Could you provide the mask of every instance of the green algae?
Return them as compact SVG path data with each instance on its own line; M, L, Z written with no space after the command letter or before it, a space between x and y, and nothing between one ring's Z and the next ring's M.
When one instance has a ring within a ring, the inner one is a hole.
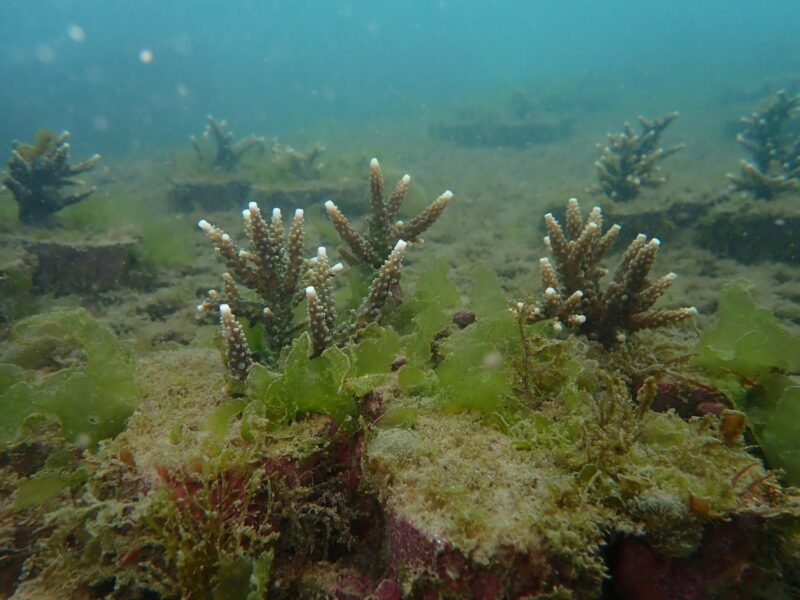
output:
M60 421L66 438L84 447L94 448L100 440L115 436L123 429L135 406L136 392L131 366L114 334L81 308L41 314L19 321L12 330L15 345L11 353L9 364L3 367L3 377L8 385L0 395L0 404L7 415L0 431L2 444L10 441L26 417L39 412L56 415Z
M356 398L368 394L386 380L400 348L400 337L391 329L372 325L362 332L360 341L348 345L341 349L337 347L328 348L318 357L309 359L311 340L306 332L296 339L286 355L279 372L273 371L262 365L254 365L246 383L246 394L253 402L251 410L277 423L288 423L311 413L325 414L340 424L358 413Z
M740 281L726 286L721 295L719 309L719 322L716 328L705 333L698 344L695 363L715 377L718 387L728 395L735 407L745 413L756 437L772 465L783 469L787 482L794 485L800 484L800 381L796 378L800 370L800 339L784 330L768 310L758 308L749 294L750 284Z

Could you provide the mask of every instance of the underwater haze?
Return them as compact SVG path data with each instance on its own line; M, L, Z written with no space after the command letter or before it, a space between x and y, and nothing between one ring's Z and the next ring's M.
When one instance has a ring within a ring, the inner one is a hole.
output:
M593 600L800 599L800 0L0 0L0 599L21 600L502 600L510 598Z
M328 118L359 124L377 115L422 120L441 108L514 82L591 77L594 86L695 98L715 95L735 85L744 88L767 77L800 71L796 29L800 8L793 0L640 2L634 0L545 2L514 0L495 3L472 0L386 2L364 1L287 2L273 1L166 1L44 0L38 3L8 0L0 5L0 139L22 139L39 127L82 132L80 141L103 153L122 153L156 144L182 142L207 113L225 115L240 129L285 133Z

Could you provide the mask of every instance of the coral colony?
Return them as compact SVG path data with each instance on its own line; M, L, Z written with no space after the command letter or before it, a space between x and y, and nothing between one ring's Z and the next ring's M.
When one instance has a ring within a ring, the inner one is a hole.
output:
M226 121L217 121L213 116L208 115L206 129L202 137L213 145L213 155L207 159L206 154L195 136L190 136L190 141L201 163L210 160L213 168L218 171L231 172L237 167L246 153L257 148L265 149L265 139L252 134L234 143L233 134L229 129Z
M13 151L7 164L8 170L2 181L12 192L19 206L19 217L22 222L33 225L42 224L53 214L65 207L82 201L97 189L93 187L70 193L65 193L64 188L83 184L75 176L91 170L101 158L99 153L75 165L69 165L69 154L70 146L67 140L71 134L66 131L57 136L48 131L43 130L38 132L32 145L16 142L12 143Z
M750 116L741 118L741 122L745 125L745 129L737 135L737 140L751 155L751 161L741 160L739 174L728 174L733 190L745 192L758 199L770 200L783 193L800 190L800 133L791 130L789 126L792 119L800 110L800 95L790 97L784 90L779 90L765 110L753 112Z
M331 280L342 268L341 263L330 265L325 247L319 247L316 256L308 260L303 259L304 212L298 208L287 236L285 232L280 209L274 209L269 225L263 218L257 203L251 202L243 215L251 250L238 250L228 234L201 219L199 226L213 242L217 252L225 261L231 272L223 274L224 287L222 294L213 289L198 308L201 314L214 310L219 310L229 370L239 381L246 378L252 361L243 330L236 317L244 317L251 326L263 327L266 343L259 359L267 364L275 364L284 348L289 346L298 332L307 328L312 342L311 356L319 356L330 344L342 344L355 333L380 319L385 306L398 284L402 260L408 244L402 235L414 240L436 220L452 197L452 192L446 192L426 210L407 224L389 225L388 219L396 217L410 179L405 175L387 203L383 198L383 182L378 160L371 161L370 184L372 195L372 212L366 237L356 232L348 221L330 201L325 205L339 234L354 254L348 257L376 267L377 271L359 308L338 324ZM307 319L295 322L295 309L304 299L307 304ZM247 299L237 291L237 282L259 296L258 302Z
M625 202L632 200L638 196L643 188L658 188L666 182L657 163L684 148L683 143L665 149L657 146L664 131L679 115L676 111L659 118L650 120L639 116L641 130L638 134L631 125L625 122L623 133L609 134L607 145L597 145L603 151L600 160L596 162L597 173L600 183L593 191L602 193L611 200Z
M654 238L648 241L645 235L639 234L626 249L605 292L601 289L600 280L608 272L598 265L620 232L620 226L614 225L602 234L602 211L596 206L584 220L577 200L573 198L568 201L566 212L566 232L550 212L544 216L548 233L545 243L555 263L555 268L548 258L540 259L540 272L544 297L538 304L518 303L515 309L519 317L530 323L549 318L559 333L564 325L600 342L607 348L624 342L630 334L640 330L662 327L695 315L698 311L693 307L665 310L650 310L655 303L668 289L676 277L675 273L669 273L653 281L649 276L661 242Z

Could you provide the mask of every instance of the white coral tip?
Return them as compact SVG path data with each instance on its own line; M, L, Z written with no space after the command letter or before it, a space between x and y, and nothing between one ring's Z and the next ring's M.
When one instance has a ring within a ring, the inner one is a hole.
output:
M305 293L307 298L312 298L316 299L317 297L317 293L314 287L312 286L307 286L305 289Z
M330 273L335 274L341 272L343 269L343 265L340 261L330 268Z
M393 253L400 253L405 251L407 246L408 245L406 241L402 240L398 240L393 250Z
M452 199L453 197L453 192L449 190L447 190L440 196L440 200L441 199L448 201Z
M545 289L545 295L549 298L556 296L557 294L556 290L552 287L549 287Z
M302 209L296 209L294 215L295 219L302 219L304 216L304 210Z
M223 318L228 318L233 315L229 305L227 304L220 304L219 309L220 313Z
M336 211L337 207L336 206L332 200L327 200L324 204L325 209L329 212Z
M317 250L317 257L322 258L327 258L327 254L326 249L324 246L320 246Z
M253 211L257 211L260 209L255 201L252 201L248 203L248 208Z
M272 218L275 219L279 220L282 218L282 214L280 208L273 208L272 214Z
M411 178L409 174L405 174L402 178L401 180L404 185L408 185L410 182Z
M576 323L576 324L581 325L585 323L587 319L585 315L576 315L574 319Z
M698 310L696 307L692 306L693 307L688 307L687 312L689 315L694 316L698 314Z
M370 167L374 169L377 168L379 168L379 162L377 158L372 158L370 162Z
M212 228L212 226L204 219L202 219L198 221L198 227L204 231L206 232L210 232Z

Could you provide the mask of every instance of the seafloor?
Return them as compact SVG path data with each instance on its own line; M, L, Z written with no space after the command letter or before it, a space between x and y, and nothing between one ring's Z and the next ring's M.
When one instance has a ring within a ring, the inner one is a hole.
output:
M390 187L406 171L414 177L406 211L415 213L447 188L456 196L441 219L424 236L426 242L408 251L402 283L410 295L417 276L436 256L448 257L451 278L467 304L472 276L479 264L496 273L504 290L512 299L539 292L538 259L545 255L541 217L575 195L586 208L598 202L610 223L617 222L631 235L651 223L663 242L654 271L657 276L673 270L679 277L660 303L663 307L696 306L700 314L691 324L678 327L680 339L694 339L713 325L722 287L739 277L753 282L752 297L792 333L800 332L800 260L783 257L742 261L706 244L715 210L730 210L746 219L763 212L776 222L796 223L800 215L800 195L789 195L769 205L730 192L725 174L736 170L743 151L735 141L736 118L752 111L761 99L757 93L698 98L672 90L600 88L585 82L562 87L544 96L538 109L544 120L570 123L560 138L520 147L461 145L431 136L432 128L441 123L508 119L504 93L447 110L410 109L407 114L352 123L318 121L280 140L302 149L318 141L327 147L320 165L323 179L357 185L366 198L366 175L370 157L378 156ZM137 157L108 156L86 179L100 190L82 206L66 209L49 229L26 228L4 218L0 242L8 257L26 239L133 241L134 248L147 229L148 247L134 252L135 262L126 284L95 292L57 293L26 290L25 301L8 311L0 328L0 340L10 344L12 325L24 316L57 308L83 307L113 330L130 353L142 393L137 410L110 453L137 472L130 476L138 492L125 499L131 503L164 482L178 494L188 493L166 471L183 469L196 444L210 452L201 423L228 395L214 320L198 322L195 307L209 288L218 287L224 268L196 223L202 217L236 236L241 230L241 206L215 211L195 209L179 213L168 196L174 180L198 176L189 145L179 148L150 148ZM668 183L621 207L587 191L595 184L596 143L640 114L655 116L679 109L680 117L665 133L664 144L685 143L687 148L662 163ZM27 579L15 598L64 598L48 584L70 570L53 558L59 550L38 547L40 557L21 570L30 553L4 556L2 594L14 594L14 578ZM424 488L425 469L415 470L416 482L402 478L403 467L384 465L413 446L399 434L370 449L373 473L392 472L392 477L389 520L415 510L415 487ZM485 439L501 462L506 438L471 418L450 415L440 421L422 413L412 431L435 440L442 452L459 446L455 438ZM343 593L343 571L337 572L334 560L319 560L314 574L307 573L286 596L360 598L372 593L355 564L347 566L352 585ZM337 239L325 219L322 198L307 208L306 253L321 244L334 249ZM592 576L576 577L573 591L558 580L544 597L590 597L598 591L596 556L585 556L581 566ZM161 597L106 581L75 584L72 597ZM23 520L9 508L15 490L5 488L3 523L18 549L26 545L19 535L37 519ZM493 475L515 495L526 465L507 463ZM142 542L142 557L117 556L111 566L126 567L146 559L156 542ZM476 539L469 550L472 560L490 562L486 540ZM419 510L428 514L421 529L448 530L423 501ZM497 498L494 508L528 510L522 498ZM437 588L441 598L479 595L475 587L466 590ZM44 537L48 544L65 543L64 553L81 552L79 541ZM463 469L437 456L429 469ZM412 586L398 590L412 597L437 597ZM479 522L493 507L476 500L475 517ZM3 215L14 212L9 193L0 194ZM56 498L66 506L79 500L75 489ZM447 460L475 460L468 447ZM487 589L482 597L504 597L504 591ZM619 243L606 262L614 264L623 245ZM325 436L317 430L301 434L315 440ZM270 158L263 155L248 159L252 165ZM699 595L655 595L651 597L707 597ZM271 209L268 192L262 208ZM48 511L59 511L51 498ZM23 535L43 536L40 529ZM346 542L325 540L335 547ZM117 517L130 523L129 513Z

